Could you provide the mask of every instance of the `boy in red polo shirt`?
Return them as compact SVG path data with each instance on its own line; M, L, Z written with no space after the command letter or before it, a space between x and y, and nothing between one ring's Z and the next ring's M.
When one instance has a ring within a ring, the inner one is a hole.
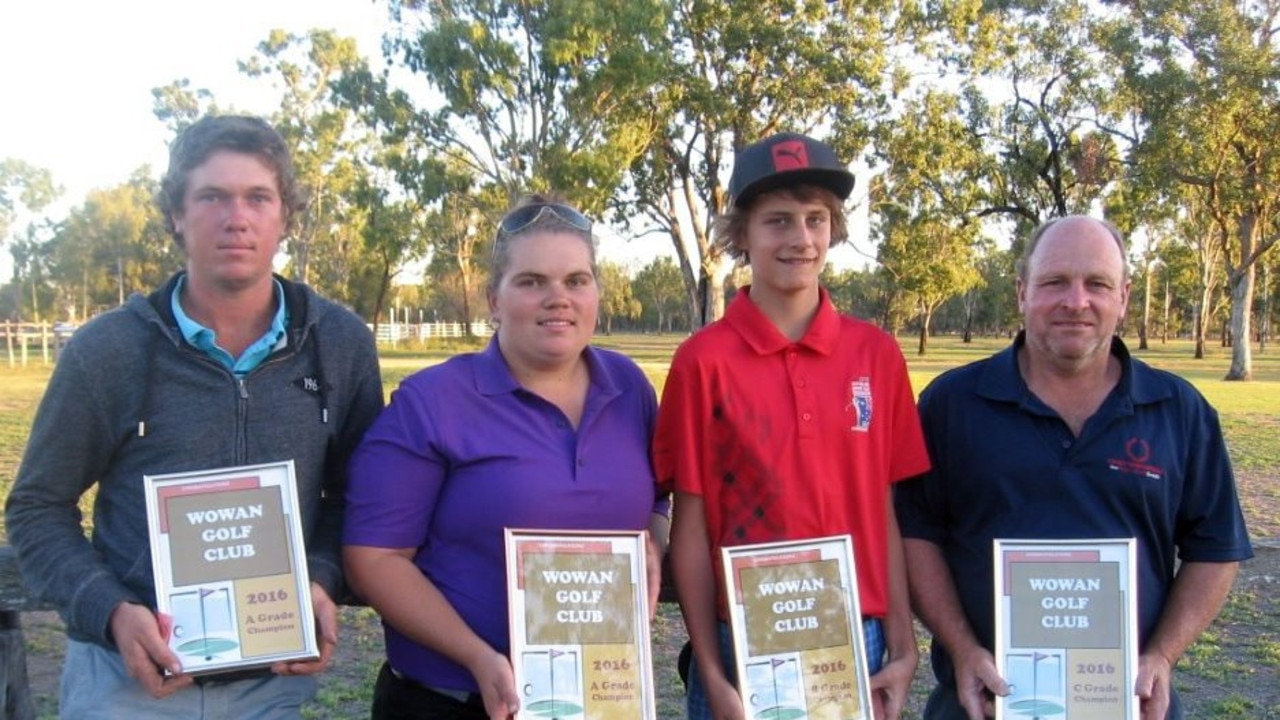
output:
M724 318L697 332L676 351L664 390L653 449L657 477L676 493L670 548L673 576L693 650L686 703L690 720L745 717L736 684L720 559L722 546L814 538L849 533L853 538L875 717L895 719L903 706L918 659L908 599L901 538L890 497L890 484L925 472L929 465L904 359L895 339L872 325L838 314L819 278L829 247L848 238L843 203L852 191L854 179L829 146L806 136L783 132L746 147L738 154L730 181L731 209L716 222L716 239L733 257L749 262L752 282L731 301Z

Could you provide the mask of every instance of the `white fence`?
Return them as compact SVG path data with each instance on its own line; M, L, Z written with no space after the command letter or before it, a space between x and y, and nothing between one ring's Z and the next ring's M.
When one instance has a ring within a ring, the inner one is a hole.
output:
M466 336L464 323L454 322L438 322L434 323L385 323L378 326L376 332L376 341L380 344L393 344L405 341L422 341L449 338L462 338ZM488 337L493 331L487 322L474 321L470 323L472 335L476 337Z
M36 357L45 365L56 359L57 353L76 327L65 323L22 323L7 321L0 323L0 333L7 357L9 367L26 366Z
M33 361L47 365L56 360L57 354L75 329L74 325L63 323L32 323L0 322L0 346L5 354L8 367L27 366ZM378 326L376 337L377 343L392 345L407 341L422 341L465 337L465 324L456 322L437 322L433 323L385 323ZM485 338L492 334L492 329L487 322L473 321L470 325L474 337Z

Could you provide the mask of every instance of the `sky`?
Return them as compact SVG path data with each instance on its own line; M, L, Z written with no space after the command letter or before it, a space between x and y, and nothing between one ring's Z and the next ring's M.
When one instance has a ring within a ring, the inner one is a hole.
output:
M167 163L168 129L153 115L151 89L186 77L194 88L209 88L219 105L265 115L278 95L265 80L248 78L238 72L235 61L253 56L255 48L274 27L300 33L312 28L333 28L356 39L362 53L377 58L386 9L367 0L225 0L203 4L174 3L170 0L72 0L60 3L9 2L0 7L0 137L0 157L15 157L51 171L70 206L78 205L88 191L121 184L141 165L149 165L157 176Z
M251 57L257 44L276 28L300 34L314 28L331 29L356 39L360 52L373 61L379 60L381 37L387 26L386 3L369 0L220 0L214 3L187 3L170 0L68 0L61 2L11 0L0 4L0 158L17 158L49 171L64 192L60 204L46 213L58 220L83 201L88 191L120 185L145 164L158 176L167 163L168 129L153 115L152 89L186 77L192 88L210 89L219 107L267 115L280 94L264 79L252 79L238 72L235 62ZM631 243L608 231L601 233L602 257L638 268L649 260L655 247L672 256L671 243L650 238ZM841 266L861 267L866 260L848 247L832 249L832 260ZM0 250L0 278L11 277L11 255Z

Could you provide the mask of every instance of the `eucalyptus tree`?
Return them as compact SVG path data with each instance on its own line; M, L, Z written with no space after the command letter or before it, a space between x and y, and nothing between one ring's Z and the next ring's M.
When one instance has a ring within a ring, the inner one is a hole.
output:
M612 334L614 319L632 320L639 318L643 308L633 292L631 281L624 266L614 261L603 260L598 263L599 274L597 280L600 296L599 322L605 335Z
M466 166L456 158L449 158L443 163L433 165L434 170L417 174L421 178L433 177L436 189L429 189L419 186L417 196L437 199L431 204L425 224L424 239L431 247L430 275L440 281L447 296L456 321L463 323L465 337L473 337L472 323L485 312L485 279L493 247L493 234L489 217L498 217L504 193L492 186L486 189L473 189L474 177L470 175ZM404 182L409 182L407 173Z
M364 254L359 265L351 268L354 282L349 286L360 290L352 300L352 305L359 314L372 320L376 332L385 312L391 307L394 280L402 269L407 259L415 255L414 248L421 243L425 233L422 210L413 199L395 195L384 186L365 179L357 187L351 199L361 208L362 217L358 225Z
M935 317L935 328L939 325L938 320L948 323L943 328L959 333L963 343L971 343L976 334L1003 335L1020 326L1013 274L1013 259L1010 250L998 246L989 233L973 244L972 270L975 276L973 284L944 303Z
M599 213L620 183L624 172L648 141L645 120L632 112L632 97L659 79L666 11L660 0L391 0L391 16L396 26L383 43L392 73L352 79L347 95L350 102L374 112L384 132L398 136L412 134L422 141L425 153L446 155L463 163L479 187L498 188L503 208L528 192L561 192L589 213Z
M7 241L15 225L23 218L31 220L61 195L61 189L54 183L52 175L47 169L38 167L18 158L5 158L0 164L0 245Z
M368 234L359 226L363 215L350 204L366 175L361 151L371 142L371 134L352 110L336 100L335 85L341 79L365 66L355 39L343 37L330 30L311 30L302 36L275 29L257 46L255 54L237 64L246 76L268 80L281 94L279 109L270 119L288 143L298 181L305 195L305 209L297 216L293 234L286 241L292 275L300 281L310 283L327 295L350 303L353 290L345 286L353 268L362 265L361 252Z
M477 175L466 151L429 134L429 114L419 109L413 95L391 83L389 70L374 73L366 62L347 70L335 85L336 102L358 114L362 123L371 129L373 140L362 157L370 175L356 203L364 214L374 213L394 197L404 211L393 215L381 214L382 223L376 232L366 234L366 248L387 258L398 257L405 263L422 261L429 279L418 290L434 321L451 318L463 324L467 337L472 337L472 323L484 300L480 280L484 270L483 257L492 237L493 221L508 205L508 192ZM373 284L379 287L372 312L376 321L389 296L391 272ZM385 224L392 216L402 221L398 228Z
M964 0L927 6L913 50L919 60L914 71L895 77L896 92L908 95L922 85L936 92L948 91L956 98L952 115L967 125L972 142L980 142L984 152L971 156L969 173L983 190L963 212L974 217L1011 222L1015 248L1039 224L1054 217L1089 212L1104 198L1121 172L1122 147L1097 122L1099 109L1110 98L1110 83L1089 31L1092 4L1087 0L1015 0L993 4Z
M733 263L711 240L712 220L727 208L726 184L735 149L783 129L825 136L851 162L866 145L870 119L885 105L881 86L898 19L896 2L786 2L778 0L744 3L721 0L672 0L667 31L670 45L663 82L652 85L634 107L635 114L648 120L654 134L643 155L632 165L627 190L614 205L620 217L667 236L674 246L691 315L701 325L722 315L724 306L724 280Z
M1177 200L1193 193L1203 224L1197 233L1207 242L1215 242L1231 298L1230 337L1234 338L1228 380L1245 380L1251 376L1251 311L1255 285L1255 267L1280 236L1274 229L1280 212L1280 158L1274 148L1280 129L1280 0L1204 3L1189 0L1158 0L1140 3L1129 0L1113 3L1118 15L1100 26L1109 58L1117 65L1129 105L1125 110L1138 114L1143 121L1133 139L1135 162L1146 180Z
M10 253L13 261L15 281L14 289L15 301L14 308L20 310L19 315L33 321L43 321L51 304L53 289L49 283L48 270L50 263L50 249L45 237L49 229L49 222L38 222L29 223L10 243Z
M647 128L627 103L638 91L656 81L664 12L659 0L591 2L576 0L545 2L470 0L391 0L390 14L395 26L383 40L387 67L376 74L366 65L349 69L337 85L342 105L357 111L389 151L373 161L389 169L399 192L427 214L424 241L436 287L430 294L435 304L470 324L479 292L478 279L497 218L520 197L532 192L562 196L592 215L603 210L633 158L647 142Z
M944 93L928 92L906 103L898 122L882 124L876 132L875 155L882 170L873 180L868 199L874 238L878 243L878 262L915 305L919 326L918 354L925 355L933 312L942 304L974 287L981 279L974 266L975 248L980 239L981 226L967 212L979 202L981 179L973 174L984 151L957 116L955 96Z
M1277 282L1277 271L1280 267L1273 252L1269 259L1261 264L1259 271L1258 294L1256 312L1259 319L1256 335L1259 346L1259 352L1265 352L1267 344L1270 340L1273 324L1273 315L1276 309L1280 307L1280 282Z
M88 317L97 309L121 304L133 292L144 292L161 284L164 279L182 266L183 259L164 227L163 220L154 200L158 185L147 166L136 170L125 184L89 192L82 204L72 209L50 240L50 279L57 286L59 300L69 307L78 307L82 317Z
M1213 221L1212 214L1205 204L1203 195L1190 187L1184 187L1180 193L1183 213L1176 226L1177 235L1182 244L1191 251L1190 257L1194 258L1194 284L1190 306L1192 311L1191 332L1196 360L1204 358L1206 337L1210 319L1213 315L1214 297L1221 280L1223 262L1222 257L1227 246L1226 229Z
M211 91L206 88L193 88L188 77L172 81L166 85L152 88L151 92L153 99L153 114L169 129L170 134L174 136L203 116L221 112Z
M1170 336L1179 337L1199 338L1199 343L1203 351L1203 333L1196 335L1196 323L1203 305L1212 305L1211 298L1206 299L1200 293L1203 275L1204 264L1198 256L1197 249L1182 235L1175 233L1162 241L1158 247L1160 263L1156 294L1159 299L1160 311L1159 329L1162 344L1167 343Z
M676 318L680 316L683 305L681 301L683 283L679 269L671 257L664 255L654 259L639 271L632 281L633 294L642 306L642 316L646 321L653 320L656 331L660 333L672 329Z
M893 302L895 289L890 278L879 268L866 267L836 271L829 263L822 274L822 284L828 289L832 302L841 312L876 322L886 329L891 326L889 305Z
M1149 245L1142 253L1140 257L1141 262L1132 270L1131 275L1134 285L1134 292L1131 293L1130 306L1137 305L1138 324L1137 329L1139 341L1138 350L1149 350L1149 338L1152 325L1152 304L1158 276L1159 260L1157 250ZM1134 316L1131 311L1128 316Z
M983 247L975 264L981 278L980 284L966 293L966 301L971 303L971 323L974 330L988 334L1010 335L1022 324L1016 297L1015 270L1015 254L1011 249L996 247L988 243Z
M39 215L59 197L62 191L55 183L49 171L17 158L5 158L0 164L0 249L8 245L13 261L13 312L21 316L24 299L23 284L25 279L30 285L31 297L36 298L34 278L27 278L27 271L37 268L36 261L43 256L39 248L43 224Z

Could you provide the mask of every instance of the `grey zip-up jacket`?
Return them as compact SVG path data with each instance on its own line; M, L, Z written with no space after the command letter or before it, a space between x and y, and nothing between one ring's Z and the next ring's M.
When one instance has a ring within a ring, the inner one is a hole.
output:
M286 342L243 379L185 342L172 315L169 299L181 273L149 296L133 295L125 305L87 322L65 346L39 407L18 474L6 506L7 539L16 548L24 581L36 596L57 606L71 638L112 647L108 622L114 607L126 600L156 607L142 476L293 460L310 574L337 602L342 586L340 550L347 459L384 403L373 335L356 315L322 298L307 287L280 278L290 316ZM95 485L91 540L86 537L77 503Z

